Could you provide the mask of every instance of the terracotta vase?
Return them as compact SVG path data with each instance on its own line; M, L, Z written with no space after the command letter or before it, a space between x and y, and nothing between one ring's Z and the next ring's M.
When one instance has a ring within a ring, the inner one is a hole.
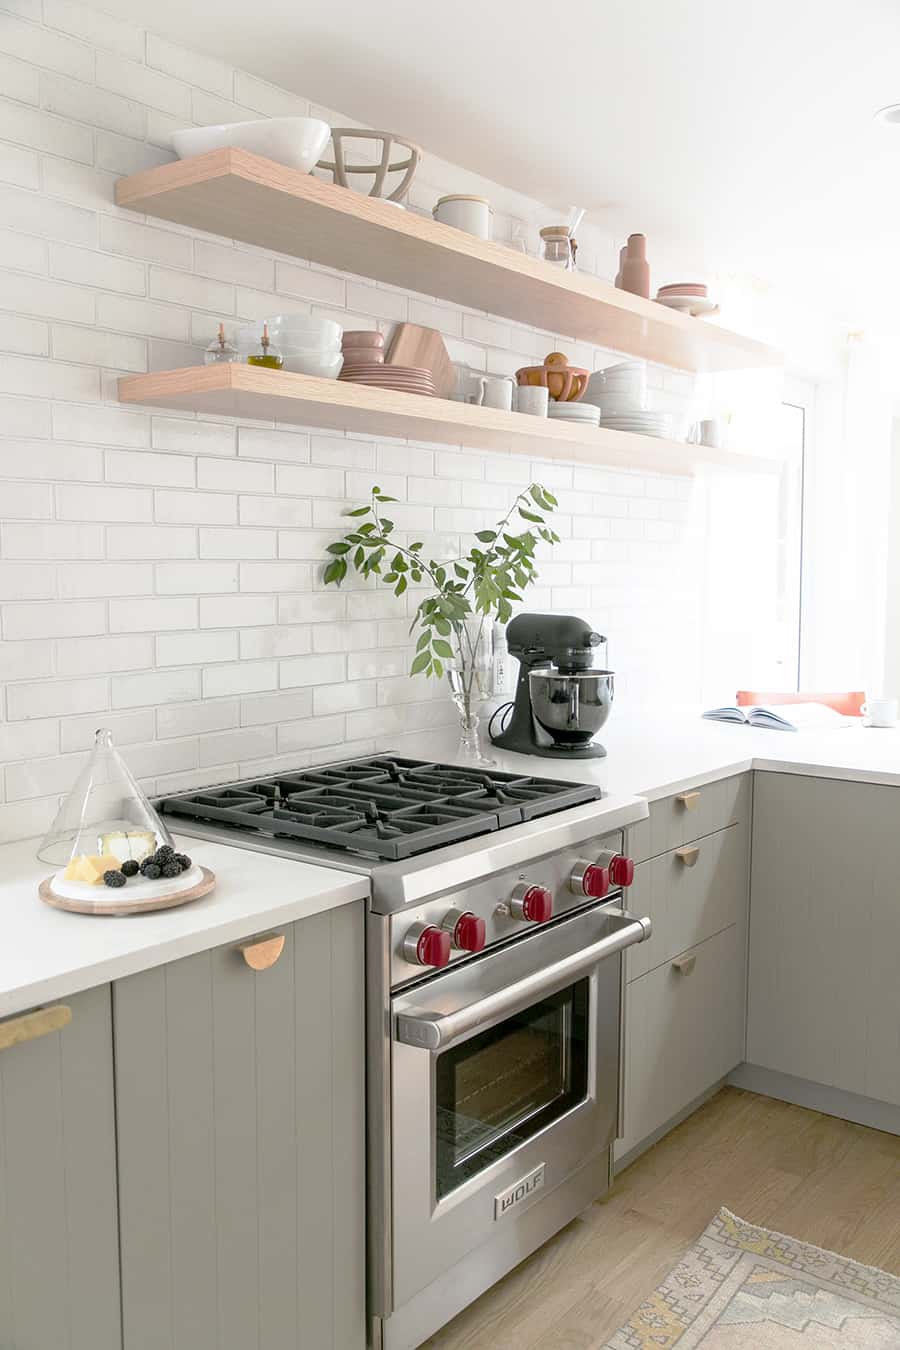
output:
M622 289L647 298L650 294L650 271L646 256L646 237L642 234L631 234L628 239L621 261L619 277L616 284Z

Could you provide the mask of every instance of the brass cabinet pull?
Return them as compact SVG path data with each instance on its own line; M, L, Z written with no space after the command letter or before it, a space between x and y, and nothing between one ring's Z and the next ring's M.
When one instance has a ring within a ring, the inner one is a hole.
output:
M263 971L273 967L282 954L285 944L285 936L281 934L271 934L238 945L238 949L248 967L256 971Z
M677 794L675 799L685 810L692 811L696 810L699 804L701 795L699 790L695 790Z
M696 964L696 958L695 954L675 959L672 963L672 967L675 972L681 975L688 976L693 972Z
M18 1017L0 1023L0 1051L41 1037L60 1030L71 1022L72 1018L71 1008L66 1005L56 1005L24 1014Z
M687 867L693 867L696 863L700 854L700 850L699 846L684 846L674 850L674 856Z

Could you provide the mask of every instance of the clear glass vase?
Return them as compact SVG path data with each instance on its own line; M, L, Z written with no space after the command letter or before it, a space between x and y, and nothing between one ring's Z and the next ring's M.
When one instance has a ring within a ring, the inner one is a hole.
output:
M493 683L493 653L492 624L489 617L480 616L456 625L454 631L454 661L447 673L452 696L458 712L460 729L457 757L461 762L485 766L493 764L494 760L485 754L482 742L479 713L482 704L491 696Z

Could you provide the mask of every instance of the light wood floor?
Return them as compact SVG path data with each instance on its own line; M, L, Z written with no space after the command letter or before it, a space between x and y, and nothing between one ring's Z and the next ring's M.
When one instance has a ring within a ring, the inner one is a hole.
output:
M726 1088L619 1176L610 1195L593 1206L424 1345L430 1350L598 1350L694 1242L722 1204L745 1219L900 1275L900 1138L733 1088Z

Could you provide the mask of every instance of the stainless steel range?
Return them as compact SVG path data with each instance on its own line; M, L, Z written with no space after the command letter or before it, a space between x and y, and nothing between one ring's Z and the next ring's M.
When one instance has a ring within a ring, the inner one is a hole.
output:
M181 832L367 873L373 890L367 922L369 1277L371 1343L375 1350L412 1350L601 1194L610 1183L613 1141L622 1120L624 1058L621 1052L624 997L623 951L650 933L650 921L625 912L621 892L633 879L633 865L622 853L622 828L646 815L646 803L629 798L613 803L590 785L381 755L168 797L157 804Z

